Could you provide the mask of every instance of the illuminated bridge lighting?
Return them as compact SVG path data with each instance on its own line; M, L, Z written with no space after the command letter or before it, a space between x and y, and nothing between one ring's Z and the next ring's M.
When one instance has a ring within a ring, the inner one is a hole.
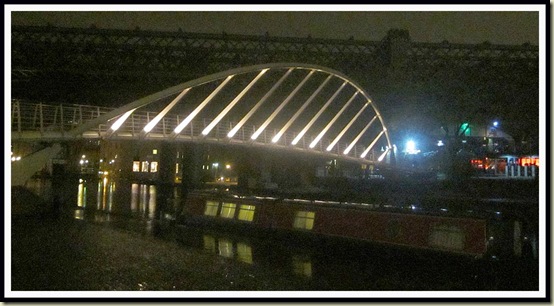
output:
M125 113L119 118L116 121L111 127L112 131L116 132L127 119L136 109L137 108L130 110Z
M365 158L368 153L371 149L376 143L383 134L385 133L386 129L383 129L373 141L368 147L361 155L360 158Z
M344 82L337 90L333 95L326 103L318 112L309 122L295 138L292 142L291 145L296 145L299 141L313 124L325 110L335 99L345 86L346 86L347 82Z
M278 133L274 138L273 142L277 142L278 140L287 130L297 118L313 100L319 93L329 81L332 77L332 75L329 75L312 94L305 102L301 107L289 120Z
M316 70L311 70L306 76L296 87L279 106L266 120L260 127L251 137L251 139L255 140L278 114L294 96L306 82L313 74ZM275 142L277 141L272 141Z
M229 75L208 97L181 122L174 130L175 136L181 132L194 118L219 92L233 77L235 75Z
M215 126L242 98L251 88L264 74L268 69L263 69L230 103L226 106L224 110L220 112L220 113L202 132L203 135L208 135L209 133Z
M290 74L294 69L295 68L291 68L287 70L287 71L273 86L257 103L239 122L228 134L227 136L231 139L244 124L257 110L275 91L284 81Z
M78 106L82 110L94 109L90 118L66 131L62 120L55 122L57 131L40 135L41 139L49 137L109 139L113 135L120 139L208 142L220 142L222 134L232 144L253 144L277 146L291 150L327 155L337 158L367 162L366 157L371 155L371 162L377 162L378 155L374 147L381 146L389 148L389 154L393 149L383 118L363 88L344 74L322 66L294 63L271 63L232 69L208 75L173 86L140 98L118 108L95 111L98 107ZM13 106L12 122L33 116L33 112L45 113L48 118L63 118L63 114L76 111L74 107L38 105L21 108L18 101ZM38 133L25 126L15 124L11 135L23 139L36 139ZM49 123L38 117L36 126L42 127ZM186 111L183 115L177 109L186 102ZM271 133L271 137L263 137L271 126L276 134ZM360 150L358 146L367 141L371 145ZM324 143L322 152L314 152ZM256 125L247 126L250 121L257 121ZM283 141L289 133L295 136ZM215 102L223 102L218 107ZM234 123L223 124L227 120Z
M379 156L378 161L381 162L385 157L388 152L389 152L390 148L387 146L386 150Z
M188 88L184 90L169 104L151 121L143 128L144 132L149 133L162 118L177 104L190 89L191 88Z
M376 119L377 117L377 115L372 118L372 119L362 130L349 145L345 150L343 153L343 154L348 155L348 154L361 137L367 130Z
M315 146L321 139L338 118L351 103L355 98L358 94L357 90L348 101L340 110L334 117L325 127L312 142L309 146L310 148L314 148Z
M370 103L366 103L350 121L337 136L332 142L326 149L327 151L331 151L332 149L336 144L342 137L345 133L351 126L355 121L361 114L369 104Z

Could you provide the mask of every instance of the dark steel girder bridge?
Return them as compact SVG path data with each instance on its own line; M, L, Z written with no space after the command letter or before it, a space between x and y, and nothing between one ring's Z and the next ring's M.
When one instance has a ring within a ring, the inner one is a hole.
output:
M496 45L485 42L480 44L431 43L413 42L407 30L392 30L380 41L369 41L330 39L274 37L270 35L258 36L189 33L181 31L171 32L158 32L139 30L123 30L46 27L12 26L11 42L12 66L12 90L15 98L48 101L112 105L116 101L120 101L120 105L180 83L234 68L275 62L304 63L323 66L340 71L354 79L377 99L394 88L401 88L408 84L433 83L443 86L443 80L454 80L461 85L473 81L484 83L490 89L504 90L508 87L517 87L538 81L538 46L528 44L518 45Z
M459 83L479 81L491 91L512 93L523 87L538 91L538 47L527 44L516 46L481 44L424 43L412 42L406 30L392 30L380 41L339 40L238 35L124 30L13 26L11 35L12 109L12 140L35 139L66 140L86 137L114 139L168 139L178 141L209 141L272 146L321 154L329 154L348 159L376 159L376 155L365 152L374 148L393 148L383 117L399 108L381 97L406 85L435 82L440 86L444 80ZM316 119L317 107L328 103L328 108ZM266 105L254 115L247 115L256 109L256 101ZM32 105L26 104L25 100L45 102ZM376 98L381 108L381 113L371 99ZM278 85L280 78L286 78L282 85ZM269 64L265 63L302 63L298 64Z

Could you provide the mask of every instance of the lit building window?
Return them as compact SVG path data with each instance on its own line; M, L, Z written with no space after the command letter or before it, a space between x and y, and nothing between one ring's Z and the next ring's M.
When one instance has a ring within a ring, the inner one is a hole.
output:
M206 201L206 205L204 215L209 216L217 216L217 214L219 207L219 202L213 201Z
M134 161L133 164L133 172L140 172L140 162L138 161Z
M158 163L157 161L153 161L151 164L151 172L157 172L158 170Z
M222 208L221 211L220 216L224 218L230 218L230 219L234 218L234 216L236 208L236 204L223 202Z
M295 217L294 224L294 228L302 229L311 230L313 227L315 216L315 212L303 211L297 211Z
M157 155L158 151L157 149L153 149L153 151L152 151L154 155Z
M149 170L149 162L147 161L143 161L142 164L142 172L148 172Z
M247 221L251 222L253 220L254 216L255 208L257 208L253 205L240 205L238 219L243 221Z
M179 163L176 163L175 174L178 174L179 172Z

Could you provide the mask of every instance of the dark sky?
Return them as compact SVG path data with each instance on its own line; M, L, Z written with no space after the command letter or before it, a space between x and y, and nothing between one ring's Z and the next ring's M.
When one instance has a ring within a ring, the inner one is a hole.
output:
M539 40L537 11L515 12L490 11L486 12L465 11L447 12L376 12L366 11L344 12L331 11L323 12L310 11L298 12L287 11L283 12L273 11L258 12L248 11L233 11L231 6L227 12L185 12L181 11L165 12L84 12L56 12L52 11L34 12L12 12L12 25L43 25L50 24L65 27L89 27L93 24L100 28L133 29L137 27L147 30L175 31L180 28L184 31L190 32L244 34L261 35L267 32L273 36L305 37L309 35L315 38L333 38L346 39L352 36L360 40L381 40L391 28L408 29L413 42L440 42L446 40L452 43L480 43L486 41L495 44L520 44L528 42L537 46Z

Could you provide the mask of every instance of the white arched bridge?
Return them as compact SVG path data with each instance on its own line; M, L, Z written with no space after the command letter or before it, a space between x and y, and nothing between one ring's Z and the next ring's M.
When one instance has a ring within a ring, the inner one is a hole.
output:
M368 94L357 83L341 73L328 68L314 65L290 63L274 63L238 68L210 75L174 86L117 108L80 105L60 105L28 104L20 102L12 102L12 140L60 141L83 138L163 140L174 141L200 141L247 145L271 146L317 154L324 154L337 158L369 162L380 162L392 148L388 132L380 112Z

